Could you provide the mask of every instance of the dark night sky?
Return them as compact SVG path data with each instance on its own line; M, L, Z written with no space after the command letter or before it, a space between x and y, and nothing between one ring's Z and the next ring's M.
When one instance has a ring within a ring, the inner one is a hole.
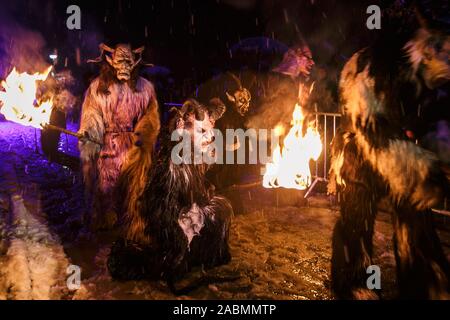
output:
M311 47L316 63L327 65L339 65L356 50L366 45L376 31L370 31L365 27L367 6L380 1L353 0L349 1L325 0L187 0L140 1L122 0L112 1L22 0L14 1L0 0L3 11L0 16L3 21L0 26L15 23L26 29L40 32L46 41L45 50L51 51L56 47L61 55L67 56L71 68L83 68L85 60L98 56L98 44L103 41L111 46L119 42L129 42L134 46L145 45L147 49L145 59L150 62L169 67L179 79L189 77L199 80L203 80L211 76L214 70L223 70L234 66L230 58L229 48L241 39L264 36L276 39L290 47L304 38ZM82 12L82 31L68 31L65 25L67 17L66 9L69 4L78 4ZM80 51L82 66L75 65L77 47Z

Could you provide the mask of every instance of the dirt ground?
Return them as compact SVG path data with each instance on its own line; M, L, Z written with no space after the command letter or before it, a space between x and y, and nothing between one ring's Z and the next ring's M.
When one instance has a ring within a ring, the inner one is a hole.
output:
M193 287L185 296L174 296L164 282L133 281L119 282L111 279L106 269L106 261L111 243L115 237L114 232L102 233L95 236L82 231L85 209L82 182L78 171L48 161L39 151L36 144L39 139L39 131L4 122L0 123L0 299L292 299L296 300L313 299L334 299L330 287L331 235L338 212L326 196L315 195L300 207L282 203L274 196L275 192L261 187L244 188L238 191L244 206L237 206L232 227L230 244L233 258L230 264L206 271L196 269L176 287ZM392 232L389 214L380 211L376 222L374 263L382 268L382 298L389 299L396 298L395 281L395 262L392 250ZM79 265L82 271L81 289L70 292L65 284L67 278L66 267L71 264ZM76 141L62 138L61 150L76 155ZM447 251L450 242L447 231L443 236L443 243Z

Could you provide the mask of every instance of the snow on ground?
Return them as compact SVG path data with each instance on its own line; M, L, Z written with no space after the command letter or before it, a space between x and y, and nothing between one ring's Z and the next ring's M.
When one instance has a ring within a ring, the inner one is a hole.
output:
M244 206L235 213L230 242L233 259L230 264L206 271L195 270L185 279L177 284L177 288L193 287L185 296L174 296L164 282L131 281L121 282L112 280L105 268L111 242L115 239L114 231L94 235L82 231L85 208L80 173L62 165L48 162L39 151L39 132L31 128L26 128L6 122L0 123L0 299L231 299L334 299L329 289L330 283L331 235L338 213L335 207L330 206L326 198L312 197L306 207L281 206L274 197L274 191L257 187L240 191ZM389 215L380 211L377 219L375 237L375 263L381 265L383 298L395 298L395 262L392 250L392 232ZM66 268L71 263L82 268L82 286L76 291L69 291L65 285ZM64 152L76 154L76 140L63 136L61 148Z
M0 170L2 186L1 194L2 204L1 238L3 253L0 257L0 298L5 299L58 299L68 294L66 283L66 270L68 263L63 247L57 236L50 231L47 222L45 215L41 209L41 200L38 192L29 192L38 190L31 181L19 181L14 161L18 159L8 145L9 157L2 158L2 165ZM6 147L2 138L1 150L5 151ZM22 135L20 141L26 142Z

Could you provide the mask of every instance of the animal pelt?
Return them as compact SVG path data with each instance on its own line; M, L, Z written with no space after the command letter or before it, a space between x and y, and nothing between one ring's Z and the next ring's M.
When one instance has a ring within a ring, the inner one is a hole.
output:
M341 100L344 116L344 130L354 133L356 143L374 169L379 172L389 186L390 194L394 201L398 202L406 200L414 204L418 210L425 209L437 204L442 200L447 182L441 168L441 164L436 155L418 145L407 137L404 130L413 114L417 114L417 110L423 100L421 95L416 96L410 92L423 84L416 80L410 81L412 67L408 67L407 61L403 62L403 66L397 66L398 76L388 76L384 79L392 79L391 86L386 85L384 80L380 80L373 73L374 63L370 61L369 54L366 49L353 56L343 69L340 82L341 94ZM340 175L339 168L332 166L334 173L339 179ZM341 156L336 154L336 159Z
M115 211L115 193L121 170L127 170L135 173L131 186L138 186L142 184L138 169L134 169L133 165L140 161L142 168L148 168L151 164L152 151L160 126L157 100L153 85L148 81L140 77L136 79L135 88L127 82L105 82L104 75L102 75L93 81L87 91L82 109L80 132L97 141L103 142L102 146L87 140L81 140L79 146L83 169L84 180L89 191L94 194L97 200L98 210L105 211ZM130 191L127 195L131 204L135 190L131 187ZM103 86L108 83L107 91Z
M173 280L181 276L193 266L202 264L207 268L226 263L230 260L228 236L233 211L227 199L214 195L214 187L204 178L207 166L202 164L173 163L171 155L173 148L177 142L171 141L171 132L193 117L200 121L206 108L200 107L198 103L192 101L185 104L185 110L193 106L193 111L175 111L167 128L161 134L161 147L157 154L155 162L148 172L148 181L139 199L138 211L126 212L122 218L121 225L123 225L122 237L114 243L108 262L109 271L114 278L123 279L162 278L168 280Z
M416 22L412 28L402 29L399 33L388 32L371 46L355 54L343 68L340 81L340 96L343 116L340 130L333 141L331 171L330 191L338 191L342 193L341 215L334 229L332 269L333 288L340 297L356 297L352 292L365 287L366 269L371 263L373 226L379 200L385 195L389 198L394 209L394 240L399 288L402 297L421 298L444 297L449 291L450 267L444 255L432 222L430 208L439 203L450 189L449 181L443 169L444 164L436 154L424 148L413 140L408 131L420 132L426 118L421 117L421 106L437 107L430 98L437 85L445 78L450 79L448 61L440 58L440 49L448 39L445 35L428 29Z

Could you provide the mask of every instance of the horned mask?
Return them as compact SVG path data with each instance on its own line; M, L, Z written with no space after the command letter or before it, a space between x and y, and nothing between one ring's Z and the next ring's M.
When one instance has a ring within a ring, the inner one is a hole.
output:
M214 133L213 131L215 123L223 115L226 110L225 106L221 100L217 98L213 98L205 105L201 104L193 99L186 100L181 109L173 108L171 112L175 113L169 126L170 130L181 130L178 132L187 132L191 138L194 145L195 149L205 153L208 149L208 146L214 142Z
M94 60L88 60L88 62L98 62L102 61L104 55L108 64L115 70L117 79L125 82L130 80L132 72L138 65L142 60L142 53L145 48L141 47L133 50L129 45L125 44L118 44L115 49L112 48L102 43L99 47L100 47L101 53L100 57Z
M235 105L236 109L241 116L244 116L247 112L249 108L251 99L251 95L248 89L244 88L241 83L240 79L235 76L234 74L230 73L229 73L231 77L235 80L238 86L238 88L232 95L228 92L226 92L226 95L229 101L233 103Z

